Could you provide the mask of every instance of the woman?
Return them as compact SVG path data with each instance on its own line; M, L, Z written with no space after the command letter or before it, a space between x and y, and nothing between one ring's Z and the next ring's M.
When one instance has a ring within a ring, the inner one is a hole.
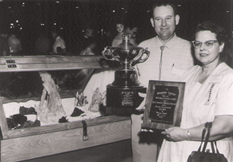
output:
M112 47L116 47L121 44L123 40L123 36L125 27L123 23L117 23L116 26L117 34L113 40L112 43Z
M210 140L217 140L217 145L219 150L229 161L233 161L233 139L232 135L233 129L233 106L232 102L233 96L233 70L223 61L225 40L224 40L223 29L212 22L208 21L198 24L193 44L196 58L200 63L200 65L195 66L186 71L183 76L186 83L181 126L169 128L161 133L167 136L162 145L158 160L158 162L183 162L187 160L192 151L196 151L200 145L202 131L206 122L211 121L213 122L210 135Z

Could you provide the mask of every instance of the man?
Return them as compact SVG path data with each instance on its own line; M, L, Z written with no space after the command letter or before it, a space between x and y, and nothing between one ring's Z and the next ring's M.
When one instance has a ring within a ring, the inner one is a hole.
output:
M6 32L2 32L0 35L0 56L5 56L9 55L9 49L8 40Z
M81 39L79 39L77 43L76 48L75 54L78 55L80 55L81 51L85 50L88 46L90 46L93 41L94 32L93 29L89 28L87 28L86 30L85 28L84 34Z
M53 53L59 53L66 52L66 48L65 41L59 36L57 32L52 32L52 35L55 40L54 44L53 45Z
M22 46L21 41L17 38L15 34L10 34L9 38L8 36L8 41L10 53L10 55L19 55L22 50Z
M138 45L140 47L147 48L150 52L150 56L146 62L138 65L139 73L139 79L141 83L147 87L149 80L157 80L174 81L178 81L178 77L184 69L191 67L193 64L193 59L191 53L191 44L187 41L178 37L175 32L176 25L178 25L180 17L176 12L176 8L172 4L161 2L160 4L156 4L153 8L153 17L150 19L152 26L157 34L157 36L148 40L144 41ZM152 136L152 140L157 139L156 143L150 142L148 144L139 142L139 134L141 127L142 120L142 115L133 115L131 116L132 120L132 140L133 156L134 162L154 162L156 161L159 148L159 143L161 143L160 132L154 136Z

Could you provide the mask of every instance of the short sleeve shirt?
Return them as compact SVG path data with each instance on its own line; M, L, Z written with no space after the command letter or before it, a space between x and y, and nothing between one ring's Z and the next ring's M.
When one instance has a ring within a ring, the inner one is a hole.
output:
M139 76L139 80L143 85L147 86L149 80L158 80L159 78L160 66L161 63L161 80L168 81L178 81L180 80L180 76L182 76L184 71L188 68L192 66L193 66L193 58L191 52L191 43L186 40L185 40L174 35L174 37L166 44L162 54L161 53L161 48L159 48L163 45L162 43L157 36L148 40L144 41L138 45L140 46L138 47L148 48L146 49L150 51L150 55L148 59L148 60L143 63L138 64Z

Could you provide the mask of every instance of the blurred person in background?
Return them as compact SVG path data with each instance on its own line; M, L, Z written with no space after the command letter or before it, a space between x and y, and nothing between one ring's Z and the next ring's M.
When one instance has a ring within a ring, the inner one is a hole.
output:
M19 55L21 53L22 49L22 45L20 39L16 36L17 34L13 32L9 35L8 39L9 49L11 55Z
M80 55L80 53L93 43L94 35L94 30L91 28L89 27L85 29L84 34L79 40L78 38L78 41L76 45L75 55L76 53L76 55Z
M116 47L122 43L124 36L123 38L124 35L125 27L124 23L120 22L119 21L116 25L116 28L117 34L114 38L112 42L112 47Z
M66 52L66 46L65 42L61 36L55 31L53 31L52 34L53 40L54 38L53 49L53 53L62 53Z

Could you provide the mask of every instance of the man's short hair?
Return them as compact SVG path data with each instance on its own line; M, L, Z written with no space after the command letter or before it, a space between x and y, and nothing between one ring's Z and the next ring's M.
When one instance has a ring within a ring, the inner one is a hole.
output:
M154 10L156 7L167 6L171 6L173 8L174 14L175 15L179 14L178 13L177 8L174 4L169 1L161 1L157 2L157 3L153 5L152 10L152 18L154 15Z

